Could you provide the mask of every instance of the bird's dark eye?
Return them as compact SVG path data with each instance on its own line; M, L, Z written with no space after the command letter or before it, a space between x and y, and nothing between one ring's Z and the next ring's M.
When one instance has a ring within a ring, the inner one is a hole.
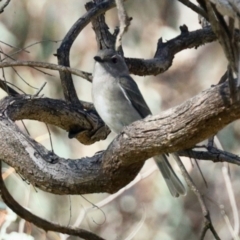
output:
M112 57L111 59L112 63L117 63L118 60L117 57Z

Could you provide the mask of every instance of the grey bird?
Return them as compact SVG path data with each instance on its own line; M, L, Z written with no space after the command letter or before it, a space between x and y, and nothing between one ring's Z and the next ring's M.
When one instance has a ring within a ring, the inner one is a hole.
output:
M128 68L124 60L124 58L115 51L111 49L107 49L103 50L100 50L94 58L96 62L95 63L92 85L92 96L94 105L96 110L105 123L107 124L112 131L118 134L122 131L123 127L128 125L135 121L142 119L151 114L151 112L144 99L137 85L130 75ZM186 195L186 190L172 168L165 154L156 156L154 158L164 178L172 196L177 197L180 195ZM179 157L175 153L175 157Z

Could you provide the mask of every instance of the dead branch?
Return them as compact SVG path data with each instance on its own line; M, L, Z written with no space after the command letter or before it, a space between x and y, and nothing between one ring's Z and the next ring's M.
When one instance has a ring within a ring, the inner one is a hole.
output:
M77 194L99 192L115 192L128 183L136 176L146 159L156 155L168 152L175 152L184 149L192 148L197 143L213 135L226 125L240 117L240 101L230 102L228 83L226 82L221 85L216 86L209 89L180 105L158 115L149 117L141 121L138 121L127 127L123 131L111 144L106 151L93 156L75 160L61 158L45 149L43 146L31 139L20 131L11 120L22 119L27 116L40 121L44 119L45 122L55 124L59 120L59 127L65 128L69 128L68 118L69 114L76 119L76 110L72 109L66 110L67 104L59 100L43 99L31 99L9 97L2 100L0 107L1 111L0 132L1 137L0 142L0 149L2 160L13 167L24 177L30 181L33 185L50 192L60 194ZM78 126L83 126L84 122L79 121ZM82 114L80 110L79 115L79 120ZM36 107L40 104L44 108Z
M93 233L83 229L78 228L74 228L62 226L58 224L53 223L39 217L33 214L19 204L11 195L7 189L4 183L2 176L2 174L0 174L0 182L1 196L4 201L7 205L10 208L19 216L24 219L45 230L46 231L54 231L62 233L80 237L86 240L105 240ZM0 160L0 167L2 165Z

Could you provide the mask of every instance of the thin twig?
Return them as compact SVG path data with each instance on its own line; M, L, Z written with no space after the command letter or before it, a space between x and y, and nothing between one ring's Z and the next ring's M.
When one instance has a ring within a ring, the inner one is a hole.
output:
M2 74L3 80L5 84L6 86L7 84L6 83L5 72L3 67L2 72ZM9 92L9 88L6 88L7 91L6 91L9 97L10 94ZM0 53L0 60L2 63L2 57ZM3 48L0 48L2 52L3 52L2 49Z
M0 68L10 67L15 66L21 66L36 67L43 68L60 71L72 73L73 74L81 77L89 81L90 83L92 80L92 75L89 73L75 69L68 67L62 66L55 64L43 62L27 61L8 61L0 63Z
M202 16L207 20L208 20L208 16L206 12L205 13L204 9L201 8L196 5L190 1L188 0L177 0L182 3L183 3L183 4L191 9L198 14Z
M195 146L194 148L198 149L199 148L205 148L208 150L206 151L202 151L188 150L180 151L177 153L181 156L184 156L201 160L207 160L215 162L227 162L233 164L240 165L240 158L239 156L226 151L223 151L214 147L210 148L204 145L202 146Z
M22 123L25 130L30 137L30 134L23 120L21 120Z
M14 49L18 49L18 52L20 50L21 52L20 48L13 46L8 43L6 43L0 40L0 44L1 43L9 47ZM24 52L29 53L29 51L23 50ZM4 58L3 60L5 60Z
M69 195L68 194L69 204L70 202L69 207L69 214L70 212L69 220L67 226L68 227L69 227L71 222L72 216L72 207L71 196Z
M31 68L36 69L34 70L38 71L46 75L52 76L52 75L48 73L34 67ZM9 55L3 52L2 53L8 58L4 58L3 60L9 58L14 61L16 61L16 59L15 59Z
M123 1L121 0L115 0L117 8L119 21L120 25L119 30L119 32L117 36L115 47L116 51L119 51L121 49L122 43L122 38L124 33L127 32L129 25L130 27L130 22L132 18L129 18L123 4Z
M206 180L202 171L196 158L194 158L195 163L199 171L204 183L206 187L207 189L208 187L208 185L207 180Z
M1 42L13 48L19 49L18 50L14 52L9 55L8 56L8 57L12 57L18 53L23 51L29 53L31 52L25 50L35 45L45 42L53 42L57 43L63 41L61 40L43 40L41 41L35 42L31 44L26 46L27 47L21 48L14 47L10 45L6 44L8 43ZM8 58L3 58L3 60L5 60Z
M124 240L132 240L140 230L142 227L146 219L146 209L143 203L142 204L143 213L141 218L139 222L138 222L136 226L132 231Z
M7 7L11 0L6 0L6 1L0 9L0 13L4 12L4 9Z
M77 228L76 229L55 224L39 217L31 213L31 212L24 208L17 202L14 199L8 191L4 183L2 176L2 174L0 174L0 185L1 195L3 200L7 206L11 209L19 216L27 221L32 223L38 227L42 228L46 231L54 231L64 233L71 235L80 237L87 240L105 240L93 233L83 229ZM0 170L2 165L0 160Z
M103 225L106 221L107 218L105 213L104 210L99 207L95 204L90 201L85 197L82 195L80 195L84 200L91 204L93 208L97 208L103 215L104 217L104 219L102 223L98 223L94 220L92 219L95 224L99 225Z
M16 74L25 84L34 89L38 89L28 83L27 81L23 79L14 67L12 67L13 70ZM2 51L1 52L2 54L15 61L15 59L11 57L7 54ZM5 61L4 60L4 58L3 58L1 62Z
M238 50L236 42L234 38L234 30L232 33L228 26L224 18L218 11L215 5L209 1L205 0L206 5L211 26L219 41L229 62L230 68L235 72L237 72L238 58L238 53L237 55Z
M16 88L24 94L26 94L25 92L14 84L10 82L2 80L1 78L0 81L0 88L7 92L9 92L9 93L11 96L18 95L20 94L12 88L7 85L8 84L15 87Z
M47 83L48 82L44 82L44 83L33 96L35 97L39 95L39 94L43 89L45 87Z
M25 84L34 89L39 89L35 87L30 84L22 77L21 76L13 66L12 69L15 73Z
M236 202L236 198L233 190L232 183L230 179L228 167L228 163L224 163L222 167L222 171L223 177L225 182L228 195L230 203L232 210L234 225L233 229L234 231L232 232L231 229L233 228L229 228L230 232L232 233L233 233L232 236L234 240L238 240L240 238L238 237L239 231L239 217L238 210ZM216 137L215 143L218 148L222 150L223 150L223 147L219 139L217 138ZM227 222L227 220L226 223L228 227L231 221ZM225 219L226 220L226 217Z
M46 125L45 123L49 136L49 137L51 148L52 153L54 154L53 144L52 139L51 133L49 128L47 123Z
M188 186L194 193L196 195L200 205L204 218L204 227L203 227L200 239L204 239L206 233L209 228L215 238L215 239L220 240L220 239L212 224L211 217L210 219L210 214L207 208L203 198L201 194L194 183L190 176L185 168L185 167L181 161L180 157L176 154L173 154L174 158L176 161L179 167L180 168L185 180L186 180Z

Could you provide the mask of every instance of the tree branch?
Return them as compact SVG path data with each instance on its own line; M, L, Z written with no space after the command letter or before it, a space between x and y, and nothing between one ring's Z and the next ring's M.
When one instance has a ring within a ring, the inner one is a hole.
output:
M13 121L27 119L40 121L49 124L59 127L68 132L72 134L77 133L74 137L79 141L85 145L89 145L97 141L106 139L110 131L109 129L99 117L96 112L91 110L90 105L84 102L82 104L90 108L89 110L81 109L74 105L69 104L62 100L59 100L47 98L33 98L29 95L19 95L18 97L12 98L6 98L1 101L0 105L2 109L7 109L7 114Z
M197 198L203 214L204 220L204 224L203 222L204 227L203 227L200 239L204 239L205 236L208 229L211 230L212 234L213 234L215 239L220 240L220 239L212 223L209 211L203 198L203 197L197 188L195 184L185 168L181 161L179 157L175 157L175 159L179 167L180 168L185 180L186 181L189 188L193 191Z
M71 47L73 43L79 34L83 29L92 19L96 17L115 6L115 1L113 0L107 0L109 1L104 1L98 4L78 19L76 23L73 25L64 38L58 50L57 49L58 64L61 65L69 67L70 66L69 55ZM64 94L65 98L68 102L71 102L81 106L81 104L78 99L73 83L72 77L71 77L70 73L60 71L60 76L62 84Z
M7 68L5 67L21 66L36 67L43 68L53 70L61 71L63 72L70 73L83 78L89 81L90 83L92 80L92 75L89 73L72 68L50 63L43 62L29 61L7 61L3 62L0 62L0 68Z
M190 32L188 30L185 24L181 29L181 34L178 36L164 43L160 37L155 55L153 59L146 59L125 58L127 64L131 73L142 76L147 75L157 75L164 72L169 69L172 64L175 54L185 49L192 48L196 48L207 43L213 42L217 39L211 28L208 27L206 28ZM235 38L239 41L239 35L237 31L235 34Z
M227 162L233 164L240 165L240 157L237 155L233 154L229 152L223 151L219 149L212 147L207 149L209 150L207 151L190 150L180 151L177 153L181 156L183 156L188 157L200 160L207 160L215 162Z
M41 145L37 143L21 132L16 126L8 117L15 119L24 110L24 106L16 108L18 98L15 98L2 100L0 107L1 111L0 132L0 150L2 158L6 163L14 167L19 173L30 181L33 185L50 192L60 194L77 194L99 192L107 192L111 193L115 192L130 182L134 178L141 168L145 160L153 156L165 153L178 151L191 148L199 142L215 134L226 125L240 117L240 101L233 102L230 100L228 83L226 82L221 85L214 86L182 104L174 108L168 110L158 115L149 117L143 120L135 122L125 128L122 133L115 138L106 151L93 156L75 160L61 158L48 151ZM46 108L44 119L56 118L61 117L61 110L60 108L51 115ZM39 114L34 109L35 117L36 120L40 119ZM67 124L67 115L66 121L62 121L62 125ZM54 101L52 106L56 107L56 102ZM43 108L41 115L45 112ZM8 104L3 103L8 100ZM56 117L54 113L58 113ZM14 111L16 114L14 118Z
M9 192L6 187L3 180L2 175L1 173L0 175L0 186L1 194L2 198L8 207L12 209L17 215L24 219L45 230L46 231L53 231L80 237L86 240L105 240L93 233L83 229L67 227L52 223L33 214L26 209L24 208L16 201L14 199ZM0 160L0 169L1 167L1 162Z
M164 43L160 37L154 59L149 59L124 58L128 66L129 70L132 74L143 76L150 75L157 75L166 71L171 67L175 54L183 50L191 48L196 48L200 46L217 40L217 39L211 28L207 27L208 28L200 29L195 31L189 32L185 25L181 27L181 34L178 36ZM16 66L27 66L44 68L64 72L67 74L74 74L90 81L92 80L92 74L72 68L54 64L48 63L29 61L9 61L0 63L0 68ZM107 25L106 25L104 30L96 32L99 48L111 48L114 44L114 36L109 33L106 33ZM99 25L102 25L101 21L96 21L96 19L92 19L94 30L99 28ZM237 30L235 33L235 40L238 41L240 40L240 35ZM88 7L92 7L92 3L91 6L89 4ZM108 40L106 43L106 38Z

